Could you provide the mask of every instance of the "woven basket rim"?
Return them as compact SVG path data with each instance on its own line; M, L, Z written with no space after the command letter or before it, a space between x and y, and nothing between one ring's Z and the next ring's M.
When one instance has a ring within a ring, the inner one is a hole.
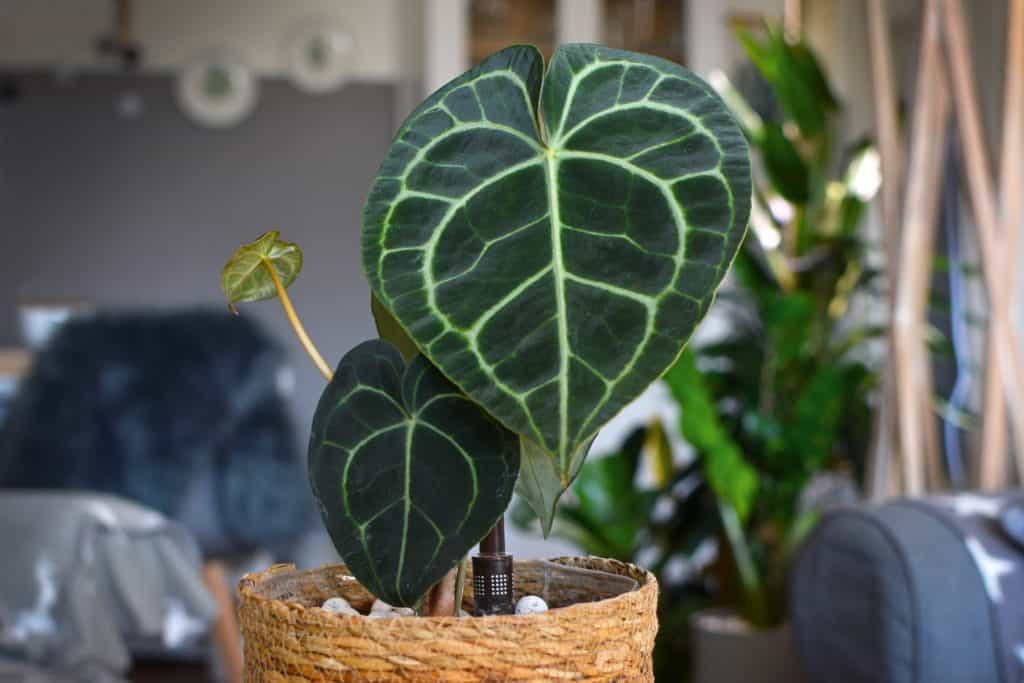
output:
M450 624L468 625L477 620L490 626L521 624L526 620L541 621L557 616L572 616L574 612L580 612L580 617L587 617L588 607L596 604L610 605L632 599L639 594L658 590L657 578L649 571L631 563L590 556L547 558L547 561L562 564L595 562L621 566L634 571L639 585L633 590L613 597L595 601L581 602L539 613L523 615L496 615L484 617L428 616L387 620L392 627L424 625L422 620L426 620L432 625L442 626ZM286 572L312 573L335 569L347 569L343 563L328 563L309 569L297 569L293 563L274 564L264 571L244 575L238 585L238 596L241 602L252 601L263 604L279 604L301 613L314 611L318 616L343 623L368 620L365 615L356 616L339 614L325 610L318 606L308 606L293 600L282 600L263 595L257 590L262 582Z

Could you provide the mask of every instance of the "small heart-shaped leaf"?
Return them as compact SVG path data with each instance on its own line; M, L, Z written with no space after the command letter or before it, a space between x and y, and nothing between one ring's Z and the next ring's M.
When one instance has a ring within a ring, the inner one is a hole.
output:
M222 269L221 285L230 305L240 302L256 301L274 298L278 293L270 269L273 268L283 287L287 288L296 278L301 270L303 261L301 250L297 244L279 240L279 230L265 233L253 242L239 247Z
M471 401L420 354L406 365L397 348L383 341L365 341L345 355L320 400L314 418L309 453L309 473L313 492L333 543L355 577L382 600L394 605L413 606L490 530L505 511L511 497L519 467L518 438Z

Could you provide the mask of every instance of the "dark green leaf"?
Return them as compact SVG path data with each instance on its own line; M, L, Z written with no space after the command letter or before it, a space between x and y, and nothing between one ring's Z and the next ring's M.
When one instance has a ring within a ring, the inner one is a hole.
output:
M783 198L795 203L802 203L807 201L810 195L810 182L809 169L800 156L792 142L788 139L779 124L767 122L763 125L760 143L761 157L773 187Z
M641 533L647 522L657 496L656 492L637 489L631 473L629 458L620 453L596 458L586 464L573 488L579 501L578 508L580 516L593 521L596 527L600 529L602 537L614 551L614 557L631 559Z
M799 79L815 97L824 111L831 111L839 108L839 103L829 84L819 61L816 56L806 43L802 42L787 43L789 71Z
M363 260L373 290L435 365L484 408L531 445L523 468L543 506L537 513L550 516L549 503L572 481L581 449L606 422L667 369L705 313L746 229L752 187L746 141L725 105L704 82L678 65L653 57L588 45L566 45L558 49L545 75L542 55L532 47L518 46L501 51L430 96L402 126L380 170L364 209Z
M309 454L309 473L313 492L333 543L355 577L378 597L394 605L414 606L494 525L510 502L519 461L517 438L468 399L422 356L417 356L406 366L396 348L377 339L357 346L343 358L319 402L313 423Z
M753 411L749 411L743 414L742 423L745 432L770 456L777 456L783 453L786 447L785 435L783 426L776 418Z
M764 41L760 41L745 29L739 29L736 34L751 60L771 86L787 116L794 121L804 136L813 137L824 131L827 111L835 107L835 102L813 57L805 48L796 50L785 41L781 31L772 29Z
M794 428L789 432L790 448L803 464L805 472L812 473L822 468L831 455L845 402L852 389L851 381L858 379L858 371L838 365L826 364L820 366L809 380L806 387L796 401Z
M612 524L623 521L621 513L625 503L635 494L633 473L627 459L617 455L597 457L586 464L577 479L574 489L579 500L579 507L586 515L602 524Z
M861 223L867 206L862 200L851 194L848 194L841 200L839 212L839 236L846 238L852 237L855 234Z
M815 303L811 293L799 290L791 292L779 293L768 300L762 311L773 355L773 360L778 366L783 366L809 352L814 323Z

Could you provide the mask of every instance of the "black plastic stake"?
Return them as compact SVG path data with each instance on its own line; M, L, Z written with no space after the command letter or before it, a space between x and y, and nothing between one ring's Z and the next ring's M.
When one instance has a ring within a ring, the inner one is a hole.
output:
M504 519L502 518L481 542L479 554L472 558L473 572L473 585L476 615L481 616L504 614L512 614L514 610L514 589L513 556L505 552L505 540Z

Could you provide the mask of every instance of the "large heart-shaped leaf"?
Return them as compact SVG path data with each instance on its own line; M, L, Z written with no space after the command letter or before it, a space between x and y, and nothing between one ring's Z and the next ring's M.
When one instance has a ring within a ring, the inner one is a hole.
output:
M356 578L380 598L394 605L412 606L488 532L505 511L512 493L519 465L518 439L455 387L420 354L406 365L397 349L381 340L364 342L345 355L320 400L313 421L308 464L313 493L332 541Z
M561 490L568 485L595 431L671 365L707 309L743 235L749 212L751 189L747 143L726 107L708 86L687 70L661 59L590 45L567 45L557 51L546 74L541 54L533 47L519 46L501 51L430 96L402 126L380 170L364 211L363 259L372 288L422 350L450 379L501 421L549 456Z

